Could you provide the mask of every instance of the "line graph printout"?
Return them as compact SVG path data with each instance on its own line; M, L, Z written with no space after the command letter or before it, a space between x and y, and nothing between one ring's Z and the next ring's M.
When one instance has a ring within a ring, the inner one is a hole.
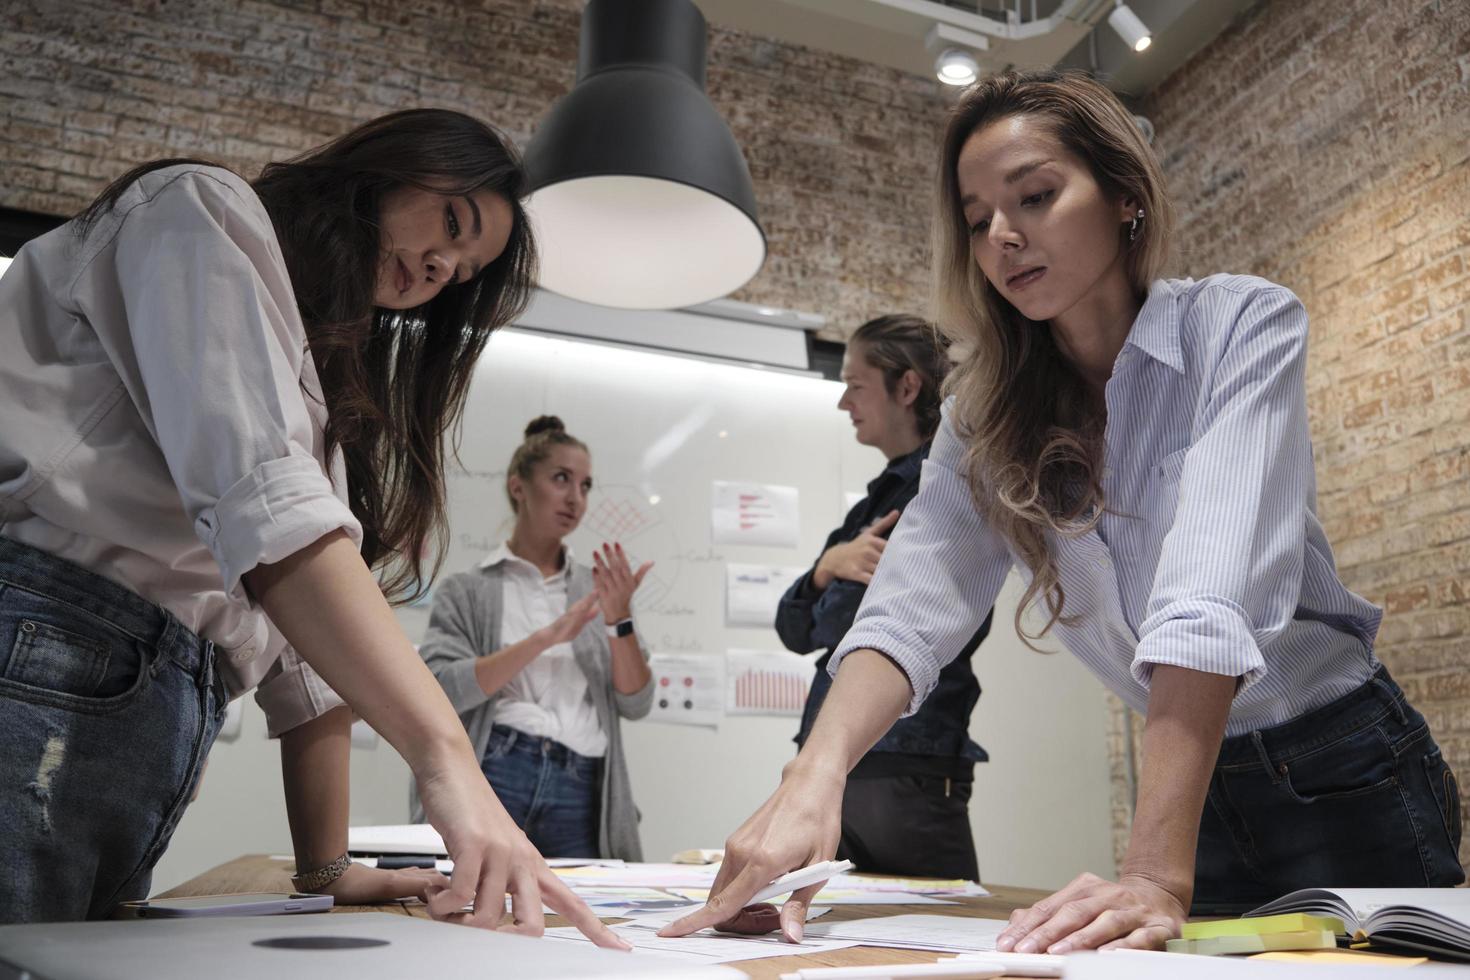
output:
M726 713L734 715L783 715L800 716L813 678L814 660L788 652L730 650L727 655L726 676Z
M796 548L799 544L798 504L799 496L797 487L738 482L712 481L712 539L714 544L728 544Z

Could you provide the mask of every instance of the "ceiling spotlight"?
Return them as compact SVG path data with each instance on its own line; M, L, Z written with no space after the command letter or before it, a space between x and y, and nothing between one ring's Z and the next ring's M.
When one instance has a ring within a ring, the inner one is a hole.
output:
M978 76L978 62L969 52L951 47L940 53L935 62L935 70L938 79L945 84L957 86L965 86L974 83Z
M1117 4L1108 17L1108 23L1135 52L1142 52L1150 46L1152 40L1150 31L1141 20L1122 0L1118 0Z

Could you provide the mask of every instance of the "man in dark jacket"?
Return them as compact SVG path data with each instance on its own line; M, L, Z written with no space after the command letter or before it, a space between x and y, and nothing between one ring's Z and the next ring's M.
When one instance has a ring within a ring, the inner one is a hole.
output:
M842 526L832 532L817 563L782 596L775 625L784 645L800 654L823 648L796 741L804 744L832 681L826 669L831 652L851 626L894 523L918 490L921 468L940 417L940 385L951 364L943 342L934 326L915 316L891 315L865 323L850 339L841 374L847 388L837 406L850 414L859 442L881 450L889 464L868 486L868 495L850 510ZM839 857L850 859L863 871L978 880L978 867L968 815L975 763L988 760L985 751L968 736L970 716L981 692L971 667L971 655L990 629L989 616L958 657L941 672L937 686L916 714L899 720L851 770L844 795Z

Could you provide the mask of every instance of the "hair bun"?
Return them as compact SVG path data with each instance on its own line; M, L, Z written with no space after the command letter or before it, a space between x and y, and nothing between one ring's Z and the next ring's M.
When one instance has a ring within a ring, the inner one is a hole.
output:
M524 433L526 438L545 432L565 432L565 425L557 416L543 415L537 417L528 424Z

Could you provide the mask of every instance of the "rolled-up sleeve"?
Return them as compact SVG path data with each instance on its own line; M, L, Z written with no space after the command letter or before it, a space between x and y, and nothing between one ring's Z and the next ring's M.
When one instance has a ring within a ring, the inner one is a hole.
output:
M875 649L892 659L906 673L913 692L905 716L916 712L935 685L941 670L959 654L989 613L1008 572L1011 560L1001 538L983 519L974 506L966 473L965 446L956 434L947 402L931 451L923 466L918 494L904 510L884 552L852 626L835 651L827 669L834 677L847 653L857 649Z
M255 693L255 700L266 716L268 737L275 738L346 703L288 644L262 679Z
M1246 302L1232 322L1220 324L1221 352L1203 400L1179 478L1178 504L1163 546L1132 666L1133 677L1147 686L1154 664L1167 664L1240 678L1240 692L1264 675L1267 665L1260 649L1288 628L1299 600L1306 543L1308 503L1314 487L1304 381L1308 319L1297 297L1282 287L1268 287Z
M95 316L99 334L164 457L186 513L219 566L226 594L248 603L240 579L254 567L281 560L338 528L360 543L362 529L312 451L320 436L302 390L305 333L268 215L245 183L223 171L210 170L160 176L156 188L140 181L147 196L124 214L115 236L83 272L123 306L123 316Z

